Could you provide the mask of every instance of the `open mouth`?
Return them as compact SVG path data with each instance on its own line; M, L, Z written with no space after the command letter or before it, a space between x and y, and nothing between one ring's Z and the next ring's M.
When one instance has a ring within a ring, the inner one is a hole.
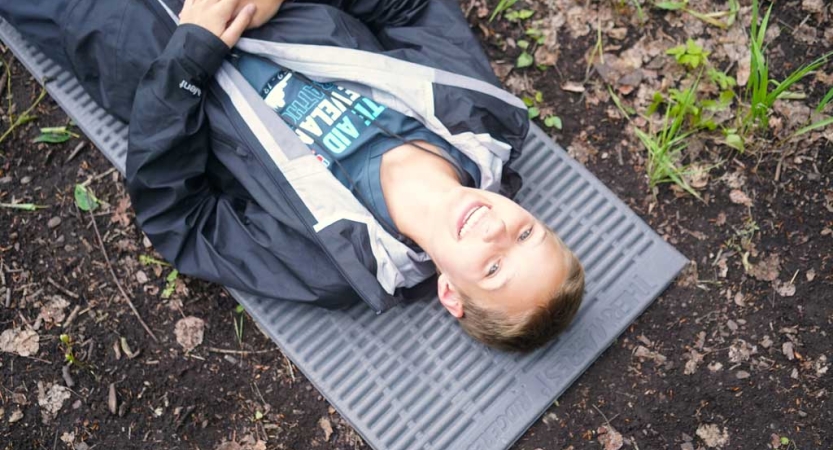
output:
M473 205L464 212L461 216L458 222L457 234L459 239L463 238L467 233L474 229L477 224L488 212L491 209L486 205L478 203Z

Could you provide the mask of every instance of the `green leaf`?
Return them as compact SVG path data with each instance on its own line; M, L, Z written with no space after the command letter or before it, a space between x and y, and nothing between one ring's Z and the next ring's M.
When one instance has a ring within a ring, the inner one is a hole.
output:
M687 5L688 1L686 0L684 1L667 1L655 2L654 5L656 8L666 10L672 10L672 11L684 9Z
M664 102L664 96L659 92L655 92L653 96L653 100L646 111L646 115L649 116L653 115Z
M241 304L239 304L235 307L234 311L239 314L241 314L245 311L245 307Z
M517 11L511 11L507 13L506 13L504 17L508 20L512 22L515 22L519 20L519 12Z
M170 266L170 264L166 262L152 257L147 255L143 254L139 256L139 260L141 264L146 265Z
M541 91L536 91L535 94L535 101L539 103L543 102L543 95Z
M70 135L66 133L62 134L54 133L43 133L31 141L34 143L43 143L56 144L65 142L71 139Z
M540 112L539 108L535 107L530 107L528 110L528 116L530 120L537 118L540 114Z
M704 51L704 49L692 39L688 39L686 44L677 46L667 50L665 54L673 55L676 60L682 65L695 69L702 65L705 65L709 52Z
M529 45L530 45L528 41L524 40L519 40L517 43L518 47L519 47L524 50L528 49Z
M76 204L81 211L89 212L95 210L99 205L98 199L96 198L91 189L88 188L82 184L75 184L74 195Z
M52 144L65 142L74 137L79 137L79 135L69 131L67 126L63 126L59 127L47 127L39 129L41 134L32 141L35 143L52 143Z
M522 99L523 103L528 107L532 107L534 104L534 99L528 96L523 96Z
M39 209L49 208L48 206L29 203L0 203L0 208L16 209L20 210L29 211L35 211Z
M686 52L686 45L682 44L671 48L666 51L666 54L675 56L681 56L685 54Z
M709 68L707 72L709 79L720 87L720 89L724 91L736 86L736 82L735 78L728 75L726 73L713 68Z
M554 115L550 115L545 118L544 121L545 126L550 127L548 128L553 128L553 127L559 130L562 130L562 121L560 117Z
M523 9L518 12L518 17L520 20L524 20L528 19L534 15L535 11L527 9Z
M164 299L170 298L174 291L176 287L176 280L179 274L178 270L173 269L166 278L166 285L160 297Z
M745 149L743 140L740 135L733 133L729 133L726 137L724 144L739 151L743 153Z
M535 38L541 37L543 36L543 32L539 29L538 28L530 27L525 30L525 34L528 36Z
M489 19L489 22L493 21L497 15L501 14L509 8L513 6L518 0L501 0L497 7L493 11Z
M516 68L523 68L531 66L534 62L534 57L524 50L518 58L516 64Z

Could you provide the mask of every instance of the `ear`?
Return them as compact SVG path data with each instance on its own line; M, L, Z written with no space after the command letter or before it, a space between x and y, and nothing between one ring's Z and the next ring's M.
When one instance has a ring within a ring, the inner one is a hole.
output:
M438 296L441 303L448 311L453 316L458 319L462 318L464 314L462 300L461 296L445 274L440 274L437 281L438 285Z

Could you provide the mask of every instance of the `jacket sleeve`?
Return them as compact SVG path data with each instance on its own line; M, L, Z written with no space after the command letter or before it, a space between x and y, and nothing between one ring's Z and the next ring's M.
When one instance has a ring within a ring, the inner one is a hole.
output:
M126 176L128 189L140 225L158 251L182 273L222 284L228 287L259 295L334 307L346 306L356 300L334 266L300 227L291 227L276 220L251 199L234 197L213 187L206 172L211 147L210 126L204 107L211 79L222 63L229 50L221 40L203 28L193 25L182 25L177 28L161 56L152 64L139 85L131 114ZM290 256L303 254L304 259Z

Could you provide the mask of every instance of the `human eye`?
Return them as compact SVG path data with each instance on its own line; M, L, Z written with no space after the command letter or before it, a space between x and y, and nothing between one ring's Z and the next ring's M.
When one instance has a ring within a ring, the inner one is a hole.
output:
M523 242L524 241L528 239L531 235L533 230L533 227L530 227L530 228L524 231L519 237L519 241Z
M498 262L496 262L490 266L487 276L490 277L494 275L498 271L500 267L500 263Z

